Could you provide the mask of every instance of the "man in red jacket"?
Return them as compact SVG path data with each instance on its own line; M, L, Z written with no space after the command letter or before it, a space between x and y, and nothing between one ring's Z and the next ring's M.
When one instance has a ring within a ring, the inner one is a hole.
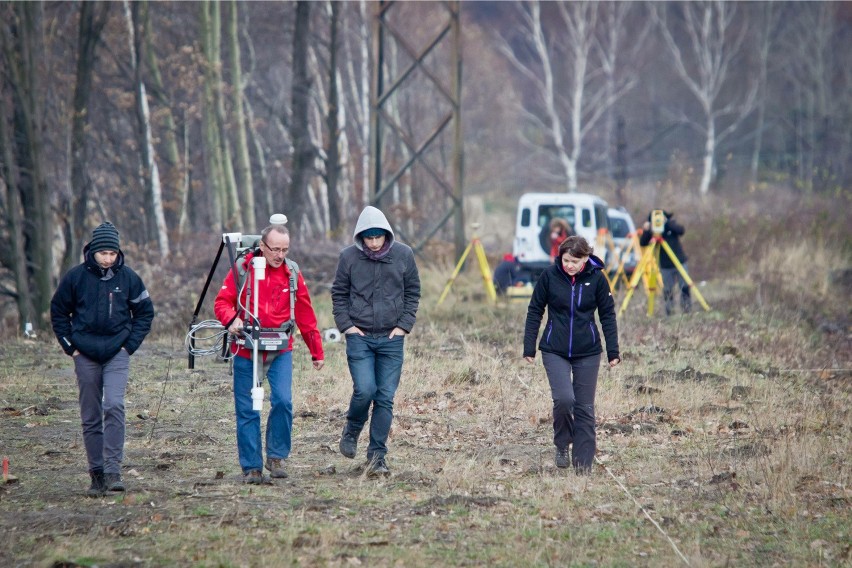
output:
M314 368L319 371L325 363L321 337L307 287L296 264L285 262L290 242L289 232L284 226L272 224L262 231L259 250L267 262L265 278L258 281L258 317L262 328L277 328L294 319L311 354ZM292 393L292 358L293 338L291 334L287 347L280 352L259 351L270 389L270 408L266 431L266 467L274 478L286 478L285 461L290 454L293 416ZM239 459L246 483L259 484L264 482L261 436L260 412L253 410L251 391L254 385L253 376L252 350L234 343L234 392L237 427L237 440ZM254 252L237 262L243 263L244 277L234 276L234 267L226 277L215 301L214 308L217 319L233 334L239 334L244 326L245 309L254 310L254 298L247 297L247 291L254 292L254 271L251 260L258 253ZM295 314L291 315L291 272L296 275Z

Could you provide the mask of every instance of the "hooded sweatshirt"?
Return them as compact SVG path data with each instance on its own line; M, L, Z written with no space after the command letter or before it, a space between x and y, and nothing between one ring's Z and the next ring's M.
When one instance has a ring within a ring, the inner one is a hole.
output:
M332 290L333 314L337 328L344 332L354 326L369 334L386 335L396 326L409 333L415 324L420 295L420 285L419 274L411 248L395 239L394 233L384 214L375 207L367 206L359 216L353 235L354 244L341 251ZM374 228L384 229L386 237L385 246L377 253L372 253L364 243L362 232Z

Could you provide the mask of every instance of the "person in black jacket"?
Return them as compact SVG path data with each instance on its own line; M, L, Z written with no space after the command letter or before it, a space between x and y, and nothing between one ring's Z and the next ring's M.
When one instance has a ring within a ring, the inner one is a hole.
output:
M596 453L596 437L594 403L602 350L601 335L595 322L595 310L598 314L606 343L607 359L611 368L620 363L614 300L607 280L602 272L605 266L602 260L592 254L593 249L582 236L570 236L560 246L557 262L545 270L537 282L529 304L525 327L523 357L529 363L533 363L536 351L536 342L545 307L548 313L547 323L538 347L541 352L553 399L553 420L556 467L568 468L568 446L572 445L571 463L578 474L589 473Z
M350 459L356 456L358 438L369 417L369 444L366 451L368 476L387 476L390 472L385 459L387 448L386 444L392 422L394 397L400 381L403 362L404 338L414 327L420 296L420 279L412 249L396 240L392 229L384 214L375 207L367 206L360 215L353 234L354 244L341 251L331 292L335 325L345 336L347 360L353 384L353 391L339 445L341 454Z
M675 292L678 287L681 289L680 302L682 313L686 314L691 311L691 300L690 287L684 279L665 250L661 250L659 257L659 266L664 288L665 315L670 315L674 312ZM665 222L661 236L671 249L677 259L683 267L684 271L688 273L687 262L687 257L680 242L680 238L685 232L684 226L674 220L671 212L663 211ZM653 236L651 229L651 218L654 212L651 212L643 226L643 230L640 240L640 246L644 247L649 245Z
M68 271L61 281L52 299L50 311L52 327L62 349L73 358L78 386L82 428L91 482L87 495L91 497L102 496L105 491L125 491L121 475L125 437L125 417L124 398L129 376L129 359L149 333L154 316L154 307L142 279L125 264L125 257L119 246L119 233L111 223L106 222L95 228L91 241L83 248L84 262Z

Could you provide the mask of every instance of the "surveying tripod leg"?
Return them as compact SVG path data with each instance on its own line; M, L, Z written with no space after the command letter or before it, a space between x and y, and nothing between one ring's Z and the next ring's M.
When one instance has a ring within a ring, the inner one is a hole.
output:
M486 292L489 298L492 302L496 302L496 291L493 284L493 280L491 272L484 249L480 241L477 238L474 242L475 253L477 257Z
M619 316L625 311L634 292L645 272L645 268L652 258L654 246L650 246L641 257L628 284L628 289L619 311Z
M465 249L443 291L436 305L440 305L444 300L449 292L450 288L460 272L465 261L472 248L473 242L471 242Z
M683 266L677 258L670 246L664 240L661 243L666 253L675 266L682 277L689 287L695 294L699 302L705 311L710 311L710 308L686 271Z

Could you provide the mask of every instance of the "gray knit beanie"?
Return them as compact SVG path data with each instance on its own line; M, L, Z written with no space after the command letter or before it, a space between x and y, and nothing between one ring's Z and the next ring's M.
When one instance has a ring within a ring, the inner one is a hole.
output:
M113 224L109 222L105 222L95 228L92 234L92 238L89 244L89 250L93 253L106 250L119 252L119 233Z

